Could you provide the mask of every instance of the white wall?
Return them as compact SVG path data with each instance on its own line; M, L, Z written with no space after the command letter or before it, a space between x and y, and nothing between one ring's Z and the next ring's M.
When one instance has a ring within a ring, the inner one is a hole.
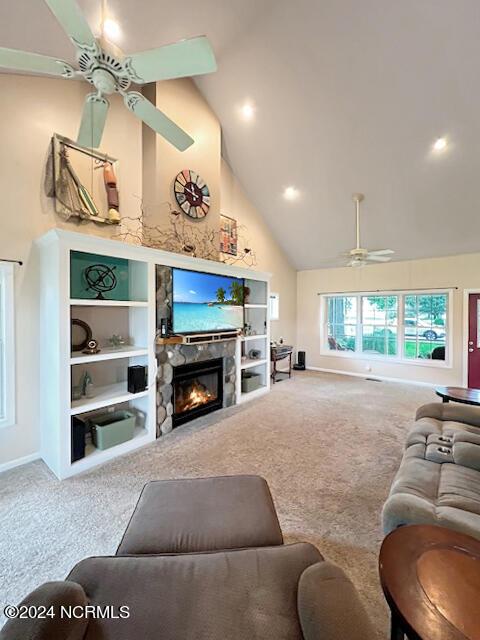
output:
M297 348L306 350L307 366L343 371L367 375L375 375L436 384L463 385L463 303L464 289L480 288L480 253L456 256L391 263L360 268L342 268L301 271L297 273ZM438 287L459 288L453 292L453 323L451 328L452 356L450 367L434 367L418 364L391 363L365 359L351 359L339 356L320 355L320 293L388 290L397 289L434 288Z
M33 241L53 226L105 236L117 233L117 229L62 221L54 212L53 203L43 193L44 170L51 137L54 131L75 140L80 121L84 98L89 88L81 82L12 75L0 75L0 120L1 124L0 181L2 204L0 216L0 257L23 260L24 266L16 268L16 372L17 420L14 426L0 430L0 470L11 462L35 454L39 449L39 397L38 390L39 368L38 323L40 290ZM144 180L152 180L155 200L173 200L172 187L175 174L184 167L195 169L208 181L212 194L212 207L205 221L211 226L217 225L220 209L248 226L252 235L252 243L259 257L258 269L274 272L272 288L281 294L281 320L272 324L273 337L283 335L288 342L295 339L295 303L296 275L283 254L271 237L270 233L225 164L221 167L220 145L221 131L218 119L190 80L161 83L156 99L160 107L196 139L196 145L184 154L180 154L158 136L150 147L142 145L142 125L123 105L118 95L110 98L111 105L101 149L120 160L116 169L119 184L121 215L134 217L138 215ZM142 175L142 167L149 169Z
M111 235L112 229L106 230L91 224L78 225L61 221L53 210L52 203L43 193L43 173L52 132L56 132L75 139L80 121L84 97L88 92L88 87L81 82L10 75L0 75L0 109L1 135L0 166L0 190L2 194L2 204L0 216L0 257L19 259L25 264L15 269L16 291L16 425L0 430L0 465L36 453L39 448L39 402L38 389L39 367L38 328L39 282L33 240L53 226L60 226L92 234ZM138 202L134 195L141 195L141 123L123 107L122 100L115 96L110 99L111 107L101 148L119 159L118 174L122 213L138 211Z
M279 320L271 322L271 339L277 339L283 337L286 343L295 345L296 329L296 272L279 246L273 238L266 224L259 213L248 199L241 185L232 172L226 161L222 159L221 174L221 213L236 219L239 225L246 225L246 238L240 238L240 249L246 240L248 244L255 252L257 259L256 268L262 271L268 271L272 273L271 290L280 294L280 315Z

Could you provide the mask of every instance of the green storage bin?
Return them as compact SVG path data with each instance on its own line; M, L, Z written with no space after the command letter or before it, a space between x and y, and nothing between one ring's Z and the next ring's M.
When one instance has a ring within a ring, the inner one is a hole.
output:
M97 449L104 450L132 439L134 432L136 418L135 414L128 411L119 411L94 419L92 422L91 427L93 443Z
M241 381L241 389L242 393L248 393L253 391L261 387L261 374L254 372L247 371L243 373Z

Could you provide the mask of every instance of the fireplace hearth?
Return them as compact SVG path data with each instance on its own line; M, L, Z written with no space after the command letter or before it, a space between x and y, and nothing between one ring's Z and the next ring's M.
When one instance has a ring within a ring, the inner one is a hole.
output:
M173 367L173 408L172 423L174 427L222 407L223 403L223 357L200 362L195 362Z

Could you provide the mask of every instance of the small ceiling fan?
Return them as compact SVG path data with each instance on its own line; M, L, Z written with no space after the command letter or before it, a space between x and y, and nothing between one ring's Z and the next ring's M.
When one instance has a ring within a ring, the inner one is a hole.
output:
M182 152L195 142L191 137L140 93L136 91L128 91L131 83L142 84L162 80L192 76L214 72L217 68L215 57L209 42L205 36L192 38L159 48L125 56L103 38L96 39L75 0L44 0L76 48L76 56L79 70L62 60L37 54L0 47L0 67L8 69L63 77L68 79L81 77L94 86L95 92L87 94L77 141L82 146L95 148L100 145L110 103L105 96L116 92L121 95L127 108L137 117Z
M360 247L360 204L365 198L364 194L356 193L352 197L355 204L356 220L356 247L341 255L348 258L347 266L356 267L364 266L371 262L379 262L377 263L388 262L391 260L391 255L395 253L392 249L368 250Z

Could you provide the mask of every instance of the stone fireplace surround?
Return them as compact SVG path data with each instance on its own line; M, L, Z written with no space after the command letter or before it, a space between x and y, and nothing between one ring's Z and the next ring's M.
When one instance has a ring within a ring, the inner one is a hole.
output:
M223 342L193 344L156 345L156 356L158 369L157 378L156 408L157 414L157 437L170 432L173 427L172 417L173 413L173 368L177 366L219 358L223 358L223 407L228 407L235 404L236 390L236 364L235 360L236 348L236 338ZM171 306L172 294L172 267L157 265L156 270L156 320L157 332L160 332L161 318L166 318L170 328L171 326L172 310Z

